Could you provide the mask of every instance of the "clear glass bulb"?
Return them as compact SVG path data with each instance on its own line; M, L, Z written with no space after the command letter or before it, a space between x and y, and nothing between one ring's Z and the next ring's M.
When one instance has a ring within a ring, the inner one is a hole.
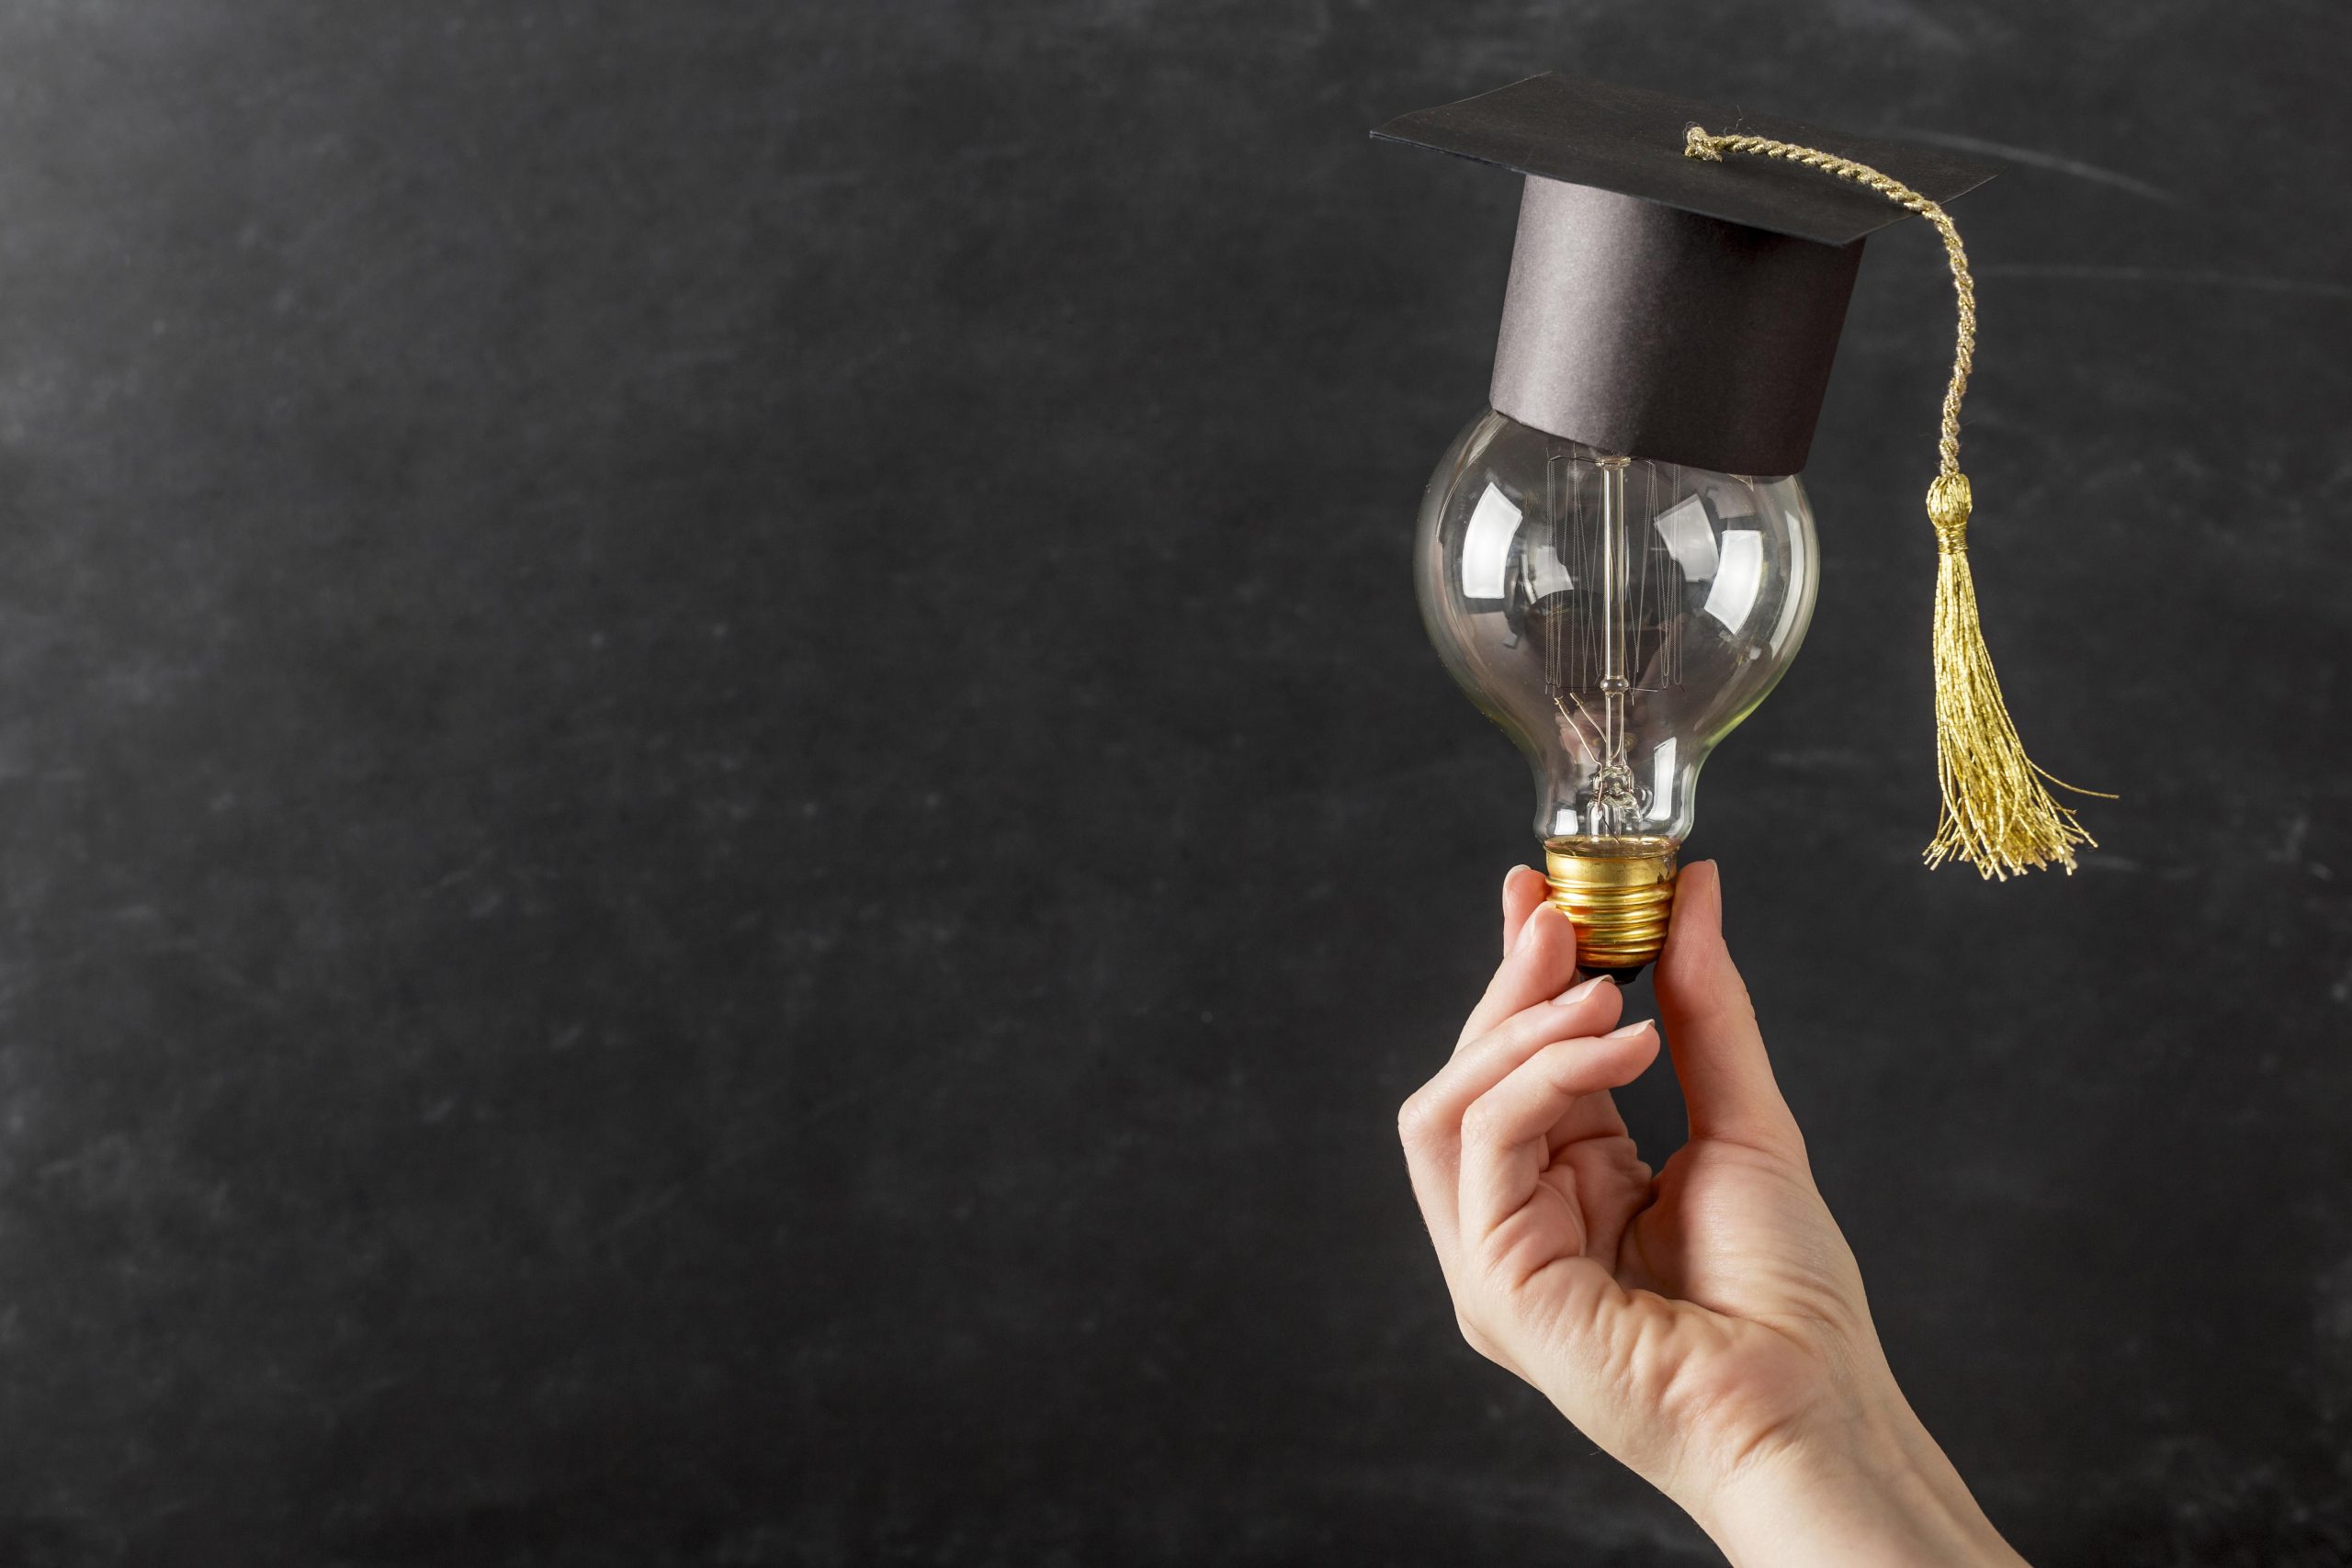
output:
M1814 609L1819 573L1811 510L1797 479L1730 475L1607 454L1533 430L1489 410L1466 426L1440 463L1424 499L1416 553L1419 602L1431 639L1456 679L1530 759L1538 790L1537 833L1545 840L1555 899L1577 922L1588 968L1635 970L1662 942L1676 852L1693 824L1698 773L1713 747L1763 701L1794 659Z

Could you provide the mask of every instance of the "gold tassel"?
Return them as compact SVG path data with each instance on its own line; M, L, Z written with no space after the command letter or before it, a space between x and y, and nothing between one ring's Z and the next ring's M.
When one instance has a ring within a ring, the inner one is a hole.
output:
M1982 631L1965 539L1972 502L1968 480L1956 468L1938 478L1930 487L1927 506L1937 533L1939 561L1933 622L1935 699L1942 807L1938 833L1924 855L1929 867L1957 858L1994 879L2055 863L2075 870L2075 845L2096 846L2071 809L2054 800L2043 781L2052 779L2027 757L2008 714Z
M1937 534L1939 562L1933 624L1933 649L1941 811L1937 833L1924 854L1929 867L1955 858L1996 879L2055 863L2074 872L2076 846L2097 847L2071 810L2052 797L2047 784L2091 795L2048 774L2027 757L2009 715L1984 637L1965 546L1972 504L1969 482L1958 465L1960 410L1973 363L1976 322L1973 280L1955 226L1939 204L1869 166L1814 149L1758 137L1714 136L1693 125L1686 132L1685 156L1715 163L1728 151L1792 161L1861 185L1930 221L1943 239L1958 299L1956 356L1942 409L1939 474L1928 492L1928 510Z

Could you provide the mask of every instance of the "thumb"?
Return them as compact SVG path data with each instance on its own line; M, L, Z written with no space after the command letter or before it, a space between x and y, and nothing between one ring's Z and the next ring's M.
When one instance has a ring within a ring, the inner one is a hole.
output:
M1655 975L1654 986L1676 1073L1685 1100L1692 1138L1717 1138L1804 1159L1803 1137L1779 1089L1747 989L1729 954L1723 935L1720 872L1713 861L1688 865L1679 875L1668 935Z

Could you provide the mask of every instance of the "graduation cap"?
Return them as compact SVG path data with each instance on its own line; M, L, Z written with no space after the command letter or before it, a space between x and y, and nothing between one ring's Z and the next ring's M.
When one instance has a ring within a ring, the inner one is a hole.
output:
M1903 207L1851 183L1747 161L1721 165L1685 155L1688 128L1758 137L1834 154L1883 173L1939 204L1961 196L1998 173L1996 165L1935 150L1853 136L1623 85L1544 73L1457 103L1405 115L1374 130L1375 138L1437 149L1526 175L1494 372L1491 406L1522 423L1604 451L1747 475L1791 475L1805 465L1865 239L1910 215Z
M1959 859L1993 876L2055 863L2073 870L2075 846L2092 842L2018 741L1984 644L1965 550L1972 497L1958 465L1960 405L1973 359L1974 290L1958 233L1941 205L1984 183L1997 166L1936 149L1866 138L1626 86L1548 73L1384 124L1373 135L1501 166L1526 177L1489 397L1493 410L1522 425L1605 453L1747 477L1794 475L1806 462L1864 243L1870 234L1916 213L1937 228L1950 260L1958 302L1958 345L1942 411L1939 468L1927 501L1939 547L1934 640L1942 816L1928 860Z

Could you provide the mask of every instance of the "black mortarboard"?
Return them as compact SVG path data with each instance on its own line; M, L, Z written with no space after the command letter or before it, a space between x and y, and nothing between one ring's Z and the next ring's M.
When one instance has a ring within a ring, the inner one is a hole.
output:
M1685 129L1769 137L1864 163L1941 203L1997 174L1997 166L1936 150L1855 136L1626 86L1545 73L1453 104L1405 115L1373 134L1504 166L1527 176L1497 355L1490 403L1519 423L1611 453L1751 476L1796 473L1806 460L1865 237L1908 214L1878 193L1770 163L1715 164L1685 157Z

